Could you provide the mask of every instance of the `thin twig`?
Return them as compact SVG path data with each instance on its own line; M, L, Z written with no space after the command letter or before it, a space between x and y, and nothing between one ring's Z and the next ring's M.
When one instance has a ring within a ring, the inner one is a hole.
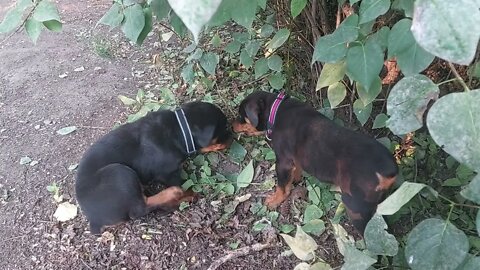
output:
M457 70L455 69L454 65L450 62L448 62L448 64L450 68L459 82L461 84L465 91L470 91L469 87L467 85L463 79L459 74Z
M220 258L216 260L209 266L208 270L215 270L223 264L230 260L240 257L248 255L253 252L257 252L275 246L271 243L266 243L264 244L258 243L253 245L245 247L235 250Z
M108 130L112 128L102 127L92 126L88 126L78 125L77 127L81 128L92 129Z

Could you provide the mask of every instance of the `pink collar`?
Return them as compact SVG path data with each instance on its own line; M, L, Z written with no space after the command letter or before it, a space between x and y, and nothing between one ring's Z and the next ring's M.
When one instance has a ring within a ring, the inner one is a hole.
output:
M275 121L277 112L280 105L285 98L286 97L285 92L286 91L281 91L278 95L271 107L270 113L268 118L266 134L266 139L270 141L271 139L271 135L273 131L273 129L272 131Z

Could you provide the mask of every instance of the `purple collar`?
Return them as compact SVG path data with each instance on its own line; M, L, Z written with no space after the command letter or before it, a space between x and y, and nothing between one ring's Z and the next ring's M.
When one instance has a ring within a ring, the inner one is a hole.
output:
M273 131L273 129L272 131L275 121L277 112L280 105L285 98L286 97L285 92L286 91L281 91L277 96L271 107L270 113L268 118L266 134L266 139L270 141L271 139L271 135Z

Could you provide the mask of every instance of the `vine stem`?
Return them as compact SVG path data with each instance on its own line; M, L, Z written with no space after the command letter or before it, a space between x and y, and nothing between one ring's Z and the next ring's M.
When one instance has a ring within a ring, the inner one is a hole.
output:
M451 206L456 207L466 207L471 208L480 209L480 206L467 204L459 203L457 203L442 195L438 194L439 198L440 198L450 203Z
M450 68L459 82L463 87L466 92L470 91L469 87L467 85L460 75L459 74L457 70L455 69L454 65L450 62L448 62L448 64Z
M457 78L452 78L454 79L450 79L439 83L436 85L439 86L453 81L457 81L459 79Z

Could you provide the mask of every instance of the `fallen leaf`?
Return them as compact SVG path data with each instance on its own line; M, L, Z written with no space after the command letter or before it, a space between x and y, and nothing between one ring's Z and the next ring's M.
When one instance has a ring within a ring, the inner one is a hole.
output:
M65 127L60 129L55 132L60 135L65 135L69 134L73 132L77 129L76 126L67 126L69 127Z
M54 216L58 221L63 222L70 220L76 217L77 215L77 206L69 202L66 202L59 204L56 211L55 210Z
M77 169L78 165L78 163L74 163L76 164L71 164L68 168L69 171L75 171L73 170Z
M32 160L30 157L26 156L22 157L20 160L20 164L23 165L29 164Z
M315 256L314 252L318 246L314 239L303 231L301 227L297 225L297 229L295 237L291 237L290 235L284 234L280 234L291 249L297 258L301 260L306 261L313 259Z

